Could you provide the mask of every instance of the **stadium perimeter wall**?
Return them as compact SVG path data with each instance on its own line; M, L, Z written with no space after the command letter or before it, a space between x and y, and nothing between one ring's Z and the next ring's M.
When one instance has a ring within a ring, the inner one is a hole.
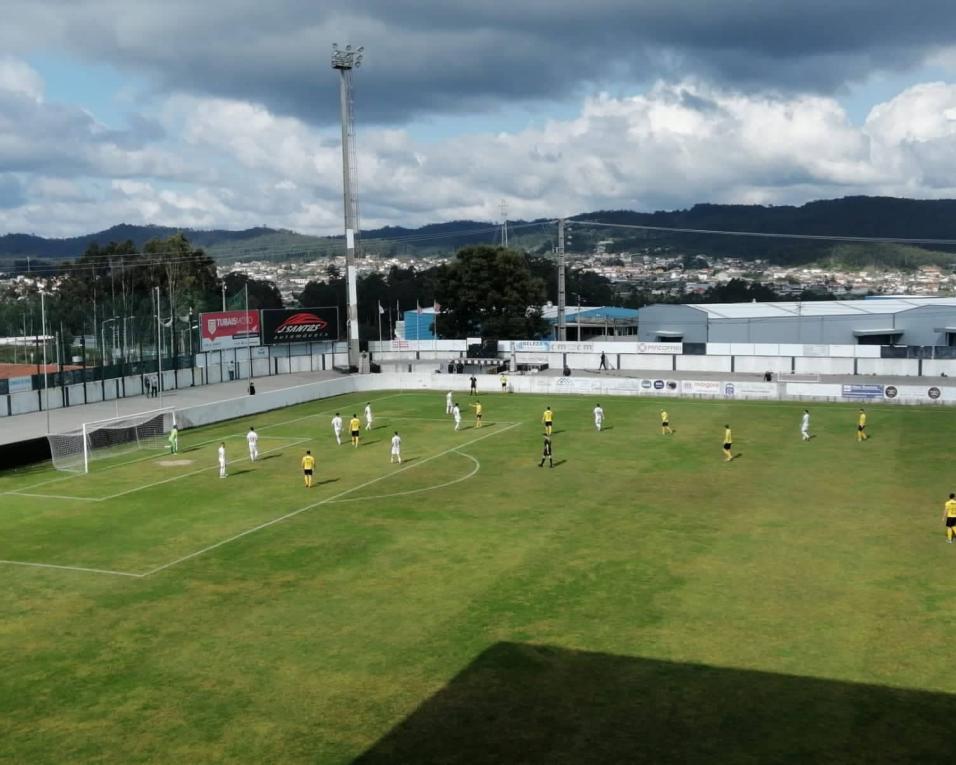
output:
M823 401L851 403L863 402L920 405L956 405L956 386L918 385L887 385L880 383L766 382L731 380L669 380L665 376L645 378L549 376L531 374L508 376L510 392L541 395L640 396L725 400ZM404 373L384 373L345 377L276 390L253 397L243 396L177 410L177 422L184 428L201 426L347 393L375 393L385 391L435 391L437 409L444 411L443 393L449 391L467 394L469 387L468 377L463 375ZM488 396L502 396L498 376L478 377L478 391Z
M956 386L924 384L891 385L875 382L847 383L782 381L776 382L669 379L665 375L642 377L594 377L529 375L509 375L508 382L511 392L544 395L582 395L595 398L611 396L640 396L721 400L740 400L842 402L857 405L876 403L911 405L956 405ZM469 381L465 375L384 373L337 378L265 392L255 396L246 395L175 410L177 423L183 429L203 426L348 393L375 393L389 391L434 391L436 411L444 411L444 392L468 393ZM5 469L50 459L49 447L45 438L35 438L0 446L0 467ZM478 376L478 390L487 396L502 396L498 376Z
M917 385L920 377L956 376L956 359L917 358L881 358L880 346L730 343L707 343L705 354L684 354L681 344L620 341L571 342L539 341L498 341L498 357L519 365L547 365L552 369L594 370L599 367L603 351L611 368L639 374L653 382L656 375L664 376L669 372L719 374L766 373L814 376L822 375L912 377ZM257 358L235 352L212 352L196 354L196 367L163 373L165 391L237 379L325 370L348 363L344 348L337 344L316 354L310 346L268 349L269 357ZM139 375L37 391L29 389L0 396L0 417L143 395L143 378ZM369 342L372 360L382 363L387 375L389 362L459 359L465 355L468 343L463 340Z

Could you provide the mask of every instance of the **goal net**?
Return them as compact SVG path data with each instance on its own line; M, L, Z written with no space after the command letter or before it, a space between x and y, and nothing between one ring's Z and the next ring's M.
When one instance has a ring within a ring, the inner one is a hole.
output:
M89 472L89 463L94 459L120 455L141 449L160 449L166 447L168 434L175 422L175 413L171 407L152 411L83 424L82 428L72 431L47 435L55 469L78 472Z

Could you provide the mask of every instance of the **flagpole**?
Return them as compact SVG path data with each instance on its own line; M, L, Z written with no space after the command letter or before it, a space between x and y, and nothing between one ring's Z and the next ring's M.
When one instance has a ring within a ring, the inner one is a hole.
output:
M384 311L379 300L377 305L378 309L378 320L379 338L380 346L379 350L381 351L382 337L382 326L381 317Z
M245 293L245 330L247 334L247 347L249 363L249 379L252 380L254 376L253 371L253 362L251 349L252 347L250 342L248 339L248 334L250 330L249 310L248 287L248 280L244 283Z

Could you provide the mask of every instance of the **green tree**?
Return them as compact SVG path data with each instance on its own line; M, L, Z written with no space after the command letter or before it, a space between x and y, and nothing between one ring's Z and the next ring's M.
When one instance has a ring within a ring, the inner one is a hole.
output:
M280 293L275 283L268 280L255 279L241 272L231 272L223 278L223 284L226 289L227 296L239 296L242 301L240 310L244 307L245 291L248 285L248 291L249 309L283 308L284 304Z
M511 250L483 245L467 247L459 251L454 262L438 272L436 282L436 297L442 307L439 321L442 335L460 338L471 336L510 338L539 337L547 332L547 325L541 317L541 307L547 297L544 282L533 275L524 256Z

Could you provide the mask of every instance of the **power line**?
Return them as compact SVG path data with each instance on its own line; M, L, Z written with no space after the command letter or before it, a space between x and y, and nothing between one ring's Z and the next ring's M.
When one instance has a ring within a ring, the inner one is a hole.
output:
M927 244L956 246L956 239L943 239L896 237L875 237L832 235L820 235L785 233L703 229L631 224L607 223L574 219L567 222L579 225L589 225L597 227L617 228L682 233L760 238L791 239L803 240L911 244Z

